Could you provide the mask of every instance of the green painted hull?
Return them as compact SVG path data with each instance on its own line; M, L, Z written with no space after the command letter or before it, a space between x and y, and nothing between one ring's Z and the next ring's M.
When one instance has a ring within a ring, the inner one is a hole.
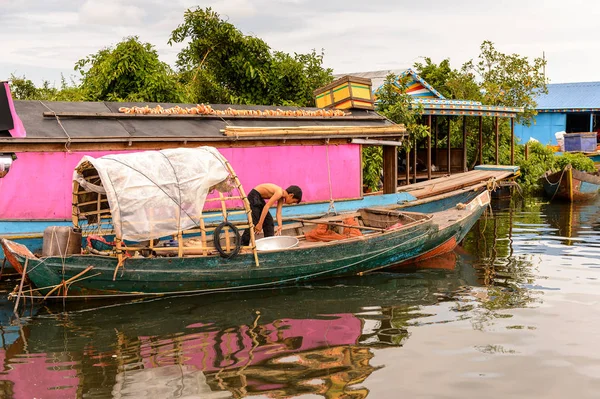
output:
M89 266L94 268L78 278L69 286L68 295L121 294L149 295L156 294L178 294L190 292L250 288L283 285L318 279L336 277L368 272L405 261L420 254L435 227L429 218L406 228L347 241L333 242L318 246L304 248L300 247L282 251L258 253L260 265L256 267L253 254L242 254L230 259L213 256L207 257L193 257L131 258L126 260L124 268L119 270L115 281L112 277L118 262L115 258L90 255L76 255L65 258L51 257L40 259L29 258L27 274L32 283L44 294L52 287L77 275ZM19 261L24 264L25 259L20 257Z

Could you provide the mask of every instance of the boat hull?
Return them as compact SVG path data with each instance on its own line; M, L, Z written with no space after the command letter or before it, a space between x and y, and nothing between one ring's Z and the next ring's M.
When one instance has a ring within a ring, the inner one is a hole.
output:
M43 242L43 233L44 229L50 226L72 226L72 220L2 221L0 219L0 238L4 238L27 246L32 252L37 254L41 253ZM350 200L341 200L335 202L335 211L340 213L345 212L353 212L360 208L386 206L395 206L401 203L409 204L417 199L409 193L398 193L396 194L387 194L366 196L362 199ZM329 202L322 202L318 203L309 203L283 207L282 213L283 219L298 218L327 214L330 210L330 206ZM220 222L221 212L211 212L214 214L213 218L208 218L204 221L208 223L217 221ZM231 221L242 220L244 215L232 215L229 220ZM0 248L0 262L4 257L4 253ZM271 214L275 219L275 209L271 209ZM419 209L414 212L421 212Z
M419 262L426 261L449 252L453 251L480 218L490 204L491 198L488 191L481 192L468 204L464 210L457 209L454 213L451 208L436 215L433 220L434 224L438 223L441 220L446 222L454 218L456 219L440 227L441 222L429 238L423 248L423 253L416 257L403 262L396 266L401 267Z
M230 259L213 256L205 257L189 257L129 258L112 279L118 262L115 258L90 255L77 255L65 257L32 258L20 253L14 255L22 265L28 259L27 274L32 283L44 294L50 293L50 287L58 286L64 281L69 281L68 295L144 295L189 293L200 291L214 291L275 286L325 278L329 278L369 272L419 256L432 232L434 226L429 218L400 230L394 230L380 234L309 247L302 247L279 251L259 253L259 267L255 264L253 254L241 254ZM0 239L5 250L10 243ZM90 266L94 267L82 274Z
M550 199L555 199L574 202L590 200L596 197L600 188L600 177L568 167L562 171L554 173L549 171L544 174L542 181L545 193Z

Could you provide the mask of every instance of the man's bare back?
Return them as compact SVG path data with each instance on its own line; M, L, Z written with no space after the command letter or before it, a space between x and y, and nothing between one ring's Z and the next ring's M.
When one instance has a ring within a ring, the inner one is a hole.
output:
M264 183L257 186L253 188L260 194L263 199L271 199L274 195L278 199L283 196L284 190L279 186L272 183Z

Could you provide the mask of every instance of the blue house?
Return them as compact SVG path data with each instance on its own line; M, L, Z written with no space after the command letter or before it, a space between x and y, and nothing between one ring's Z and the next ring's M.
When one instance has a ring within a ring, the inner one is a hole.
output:
M519 138L520 142L525 144L531 137L545 144L557 144L555 133L563 131L568 133L579 132L598 132L600 128L600 82L580 82L576 83L552 84L547 85L548 93L536 97L538 114L530 127L520 124L515 126L515 136Z

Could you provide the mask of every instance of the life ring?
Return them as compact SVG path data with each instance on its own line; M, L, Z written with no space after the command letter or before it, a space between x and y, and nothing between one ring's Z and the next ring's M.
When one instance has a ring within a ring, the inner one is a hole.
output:
M221 257L226 258L231 258L237 255L240 251L242 246L241 243L241 239L238 228L229 222L221 222L215 229L213 235L213 242L215 247L219 253ZM220 236L223 228L229 227L233 232L234 234L235 248L230 252L226 252L222 247L220 241Z

